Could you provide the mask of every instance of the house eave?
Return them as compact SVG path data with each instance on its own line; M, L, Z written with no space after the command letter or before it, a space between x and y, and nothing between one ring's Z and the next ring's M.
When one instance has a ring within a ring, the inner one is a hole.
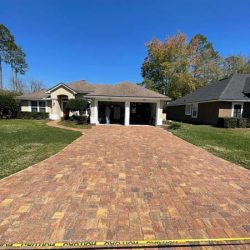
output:
M134 99L143 100L147 99L154 100L162 100L169 101L172 100L168 97L150 97L144 96L146 97L130 96L117 96L101 95L86 95L87 98L93 98L110 99Z
M29 101L36 100L52 100L52 98L34 98L20 97L15 97L15 99L20 100L25 100Z
M217 102L250 102L250 98L249 100L243 99L217 99L215 100L209 100L199 101L187 102L179 104L172 104L170 103L166 105L170 107L173 106L183 106L195 103L202 103Z

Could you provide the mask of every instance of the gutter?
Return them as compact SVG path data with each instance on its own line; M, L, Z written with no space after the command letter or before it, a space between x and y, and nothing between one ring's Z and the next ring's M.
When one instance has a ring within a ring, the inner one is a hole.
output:
M94 98L111 99L135 99L144 100L148 99L155 100L164 100L168 101L172 100L168 97L147 97L125 96L115 96L95 95L97 96L93 95L87 95L84 97L90 98Z
M250 102L250 98L249 100L238 99L234 99L220 100L216 99L218 100L211 100L203 101L199 101L187 102L179 104L172 104L170 103L166 105L169 106L182 106L191 104L196 103L202 103L217 102Z

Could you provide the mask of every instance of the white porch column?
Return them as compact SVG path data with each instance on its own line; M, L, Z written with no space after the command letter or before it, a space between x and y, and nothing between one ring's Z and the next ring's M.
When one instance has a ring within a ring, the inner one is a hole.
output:
M125 120L124 125L126 126L130 125L130 103L131 102L127 101L125 103Z
M96 124L100 123L98 121L98 101L95 99L91 101L91 110L90 123L92 124Z
M161 126L162 124L162 109L160 101L157 101L156 108L156 124L154 125Z
M52 99L51 108L51 113L49 118L52 120L60 120L61 118L61 110L60 106L59 101L58 99Z

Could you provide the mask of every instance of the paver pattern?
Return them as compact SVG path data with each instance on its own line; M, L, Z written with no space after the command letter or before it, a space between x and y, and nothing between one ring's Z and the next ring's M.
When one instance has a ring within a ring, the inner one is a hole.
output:
M56 155L21 172L0 181L0 242L39 242L91 240L121 240L154 239L199 238L224 237L250 237L250 171L236 165L232 164L178 138L161 128L142 126L129 127L119 126L95 126L66 148Z

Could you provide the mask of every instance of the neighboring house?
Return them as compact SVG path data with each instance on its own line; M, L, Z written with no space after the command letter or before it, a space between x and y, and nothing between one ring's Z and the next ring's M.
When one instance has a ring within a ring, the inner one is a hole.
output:
M47 90L43 90L35 93L26 94L18 97L21 102L21 110L31 112L48 112L50 119L59 120L63 117L69 114L69 112L66 108L66 105L69 99L82 98L88 98L90 101L90 120L91 124L96 124L105 123L105 110L107 106L111 109L110 120L111 123L128 125L133 124L147 124L162 125L163 115L163 108L164 102L170 100L168 97L140 86L126 82L117 85L97 84L90 84L82 80L66 84L62 83L58 84Z
M231 77L217 81L199 89L198 89L192 93L171 102L167 106L167 119L172 120L195 123L202 124L209 124L216 125L218 122L218 118L225 117L243 117L250 118L250 74L233 74Z

